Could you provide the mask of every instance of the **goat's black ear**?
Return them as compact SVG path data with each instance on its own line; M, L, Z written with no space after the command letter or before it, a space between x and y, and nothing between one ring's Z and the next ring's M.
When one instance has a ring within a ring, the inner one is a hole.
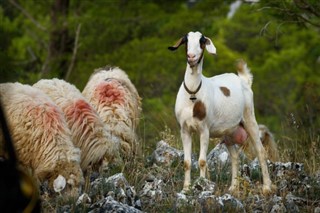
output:
M178 49L178 47L187 42L187 36L185 36L181 38L176 42L177 43L173 46L168 47L169 50L173 51L177 49Z
M207 41L206 37L202 35L200 39L200 43L202 44L206 44L207 42Z

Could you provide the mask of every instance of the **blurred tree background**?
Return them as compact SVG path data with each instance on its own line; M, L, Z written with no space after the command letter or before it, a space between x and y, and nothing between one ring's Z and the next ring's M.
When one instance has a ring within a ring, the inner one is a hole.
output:
M1 82L16 81L32 84L42 78L62 77L82 90L94 69L108 65L118 66L127 72L143 99L143 116L139 128L141 139L147 143L155 143L160 131L168 127L178 135L178 128L174 115L174 104L176 95L183 78L186 64L184 51L169 52L167 48L189 31L199 31L212 39L217 49L217 57L205 53L204 68L204 76L210 76L226 72L235 72L235 61L239 58L245 58L254 76L253 88L255 97L256 114L258 122L266 124L276 136L281 149L287 153L291 161L313 153L315 149L319 149L320 117L320 2L316 0L235 1L231 0L220 1L216 0L99 0L32 0L28 1L16 0L0 0L0 64ZM297 150L304 152L298 155Z

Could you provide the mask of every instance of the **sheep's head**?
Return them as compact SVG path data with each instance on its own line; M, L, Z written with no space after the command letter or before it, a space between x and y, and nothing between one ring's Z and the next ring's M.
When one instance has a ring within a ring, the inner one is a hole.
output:
M54 189L55 192L64 194L65 195L73 197L78 196L84 183L83 175L79 165L71 163L69 165L63 164L59 165L54 172L54 174L49 182L50 186Z
M216 49L211 40L203 35L199 32L189 32L189 33L178 40L174 46L168 47L168 49L173 51L183 44L187 45L186 46L186 51L187 61L190 66L190 67L194 67L202 61L203 57L204 49L205 49L211 54L216 54Z

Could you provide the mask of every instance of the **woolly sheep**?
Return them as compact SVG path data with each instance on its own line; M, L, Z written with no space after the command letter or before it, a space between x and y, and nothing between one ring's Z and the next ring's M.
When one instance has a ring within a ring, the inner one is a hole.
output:
M119 151L119 139L110 135L107 131L104 124L98 115L95 109L90 105L77 88L66 81L54 78L49 80L45 79L39 81L32 86L37 88L49 96L62 110L72 135L73 142L81 151L81 167L85 172L90 165L91 167L104 169L112 160L116 158Z
M263 146L266 152L266 158L272 162L276 162L279 161L279 153L276 142L275 141L273 135L269 129L268 128L268 127L262 124L259 124L259 136ZM251 143L245 142L241 147L245 153L246 157L247 157L252 160L256 157L256 153L254 149L254 147L248 145Z
M271 132L266 125L260 124L259 125L259 135L262 143L266 151L268 158L270 161L275 162L279 161L279 153L276 142L275 142L273 134Z
M121 139L120 146L122 157L126 158L136 152L137 139L135 131L138 124L141 108L141 99L136 89L124 71L117 67L104 67L96 70L91 76L82 93L84 95L97 111L103 122L107 124L108 130Z
M0 95L7 119L9 127L17 154L19 163L29 170L30 169L37 180L41 182L48 180L50 188L52 187L57 192L62 190L65 186L61 186L61 179L67 183L66 188L63 192L73 196L77 195L83 183L83 175L80 166L80 150L74 146L71 140L71 135L61 110L43 93L39 90L28 85L24 85L19 83L4 83L0 85Z
M189 190L191 178L191 156L192 140L191 133L194 131L200 135L200 154L199 158L200 176L205 177L207 168L206 163L206 159L209 137L222 137L230 153L232 168L232 172L231 185L229 189L232 193L237 193L238 189L238 181L237 177L239 166L238 158L239 153L235 144L239 144L244 143L249 135L249 146L253 146L259 160L261 167L263 179L263 191L266 195L271 192L271 182L267 166L265 151L260 140L258 125L255 118L254 112L253 93L251 89L252 75L245 62L238 63L238 75L230 73L219 75L209 78L202 75L203 58L205 49L211 54L216 54L216 49L211 40L203 35L199 32L190 32L183 37L173 46L168 48L175 51L180 45L185 44L186 48L187 66L183 82L177 95L175 109L175 114L181 129L181 138L183 143L184 155L185 177L183 190Z

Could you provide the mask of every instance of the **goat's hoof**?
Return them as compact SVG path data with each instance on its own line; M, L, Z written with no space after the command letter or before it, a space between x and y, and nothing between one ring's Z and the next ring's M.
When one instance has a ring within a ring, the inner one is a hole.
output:
M185 185L182 190L181 193L183 194L187 194L191 191L190 186L191 185Z
M263 185L262 192L263 194L267 196L273 194L276 190L276 186L272 184L273 185Z
M236 191L236 187L234 186L230 186L228 190L229 190L230 193L232 193Z
M239 197L240 196L240 192L238 188L239 187L231 186L230 185L229 190L230 194L236 197Z

